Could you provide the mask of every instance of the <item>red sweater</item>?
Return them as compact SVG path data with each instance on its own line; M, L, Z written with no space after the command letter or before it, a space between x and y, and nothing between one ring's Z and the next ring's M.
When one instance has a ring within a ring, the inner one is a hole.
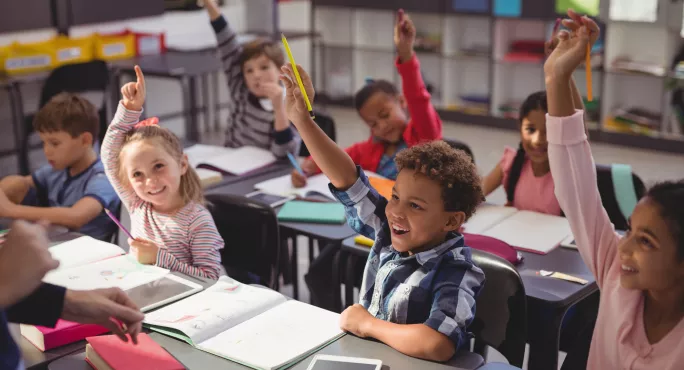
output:
M431 102L431 96L426 88L420 72L420 64L415 54L410 60L402 64L398 59L394 62L402 80L403 93L407 103L410 119L403 134L403 139L408 148L421 143L436 140L442 138L442 122L437 112ZM368 140L356 143L345 149L355 164L359 165L363 170L376 171L385 151L385 143L376 140L371 136Z

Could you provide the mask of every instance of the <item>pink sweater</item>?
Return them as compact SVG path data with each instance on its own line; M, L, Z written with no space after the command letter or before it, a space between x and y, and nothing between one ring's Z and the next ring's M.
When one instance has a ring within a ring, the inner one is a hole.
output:
M620 265L617 247L620 237L615 231L602 205L596 183L596 171L583 123L583 111L578 111L573 116L560 118L547 116L547 138L549 145L548 152L555 185L556 196L569 221L583 259L595 276L601 292L601 300L587 368L596 370L619 369L639 370L644 369L672 370L684 368L684 321L680 321L675 328L656 344L649 344L645 332L643 318L644 299L642 291L623 289L620 284Z
M534 174L531 161L527 158L525 158L515 190L513 202L512 206L520 210L524 210L559 216L561 213L561 209L554 193L554 185L551 172L538 178ZM517 151L510 147L506 147L503 155L500 161L500 165L503 173L503 178L502 182L506 190L508 190L508 183L511 170Z
M174 271L217 280L222 271L220 251L225 245L217 230L211 214L203 205L191 202L172 215L156 212L151 204L140 199L129 185L120 182L117 174L119 152L127 134L139 120L142 112L129 111L120 103L102 145L101 155L107 176L130 214L132 235L136 238L142 238L154 242L159 248L155 265Z

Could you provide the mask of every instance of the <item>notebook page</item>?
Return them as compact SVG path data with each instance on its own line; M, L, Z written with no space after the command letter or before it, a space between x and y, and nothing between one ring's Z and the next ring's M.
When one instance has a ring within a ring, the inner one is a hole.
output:
M201 342L229 329L286 301L285 297L273 290L246 285L224 276L215 284L202 292L160 309L146 315L144 323L149 325L170 328L180 331L190 338L195 343Z
M499 239L517 248L531 252L545 254L557 247L562 242L572 235L572 233L567 219L559 216L548 215L529 211L519 211L481 234Z
M212 338L198 344L198 348L252 367L263 369L276 369L299 359L342 335L343 331L339 327L339 314L328 311L297 301L288 301L270 310Z
M271 194L284 196L297 195L303 197L307 196L308 193L313 192L320 194L334 200L334 198L328 187L329 179L323 174L315 175L307 179L307 185L302 188L295 188L292 184L291 177L290 174L264 181L255 185L255 189Z
M125 254L125 251L116 245L98 240L88 236L83 236L76 239L59 244L48 249L54 259L59 261L60 265L56 271L62 270L73 267L79 266Z
M481 234L493 226L519 211L515 208L489 204L483 204L477 208L475 213L471 217L463 226L465 232L472 234Z
M273 163L278 159L269 151L259 148L249 146L245 146L240 148L234 149L230 152L209 158L204 159L201 164L204 164L218 168L226 172L236 175L241 175L266 166Z
M157 280L169 273L169 270L155 266L139 264L130 254L108 259L85 265L64 270L51 271L44 277L43 281L51 284L63 286L69 289L76 290L87 290L103 288L117 287L126 290Z

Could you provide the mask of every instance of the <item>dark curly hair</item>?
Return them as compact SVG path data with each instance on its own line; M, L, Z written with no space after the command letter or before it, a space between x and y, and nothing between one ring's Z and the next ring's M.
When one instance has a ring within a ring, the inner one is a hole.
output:
M445 210L449 212L464 212L467 220L475 211L476 207L484 200L480 177L470 156L462 150L455 149L445 142L440 140L421 144L402 151L397 154L395 161L399 172L403 169L418 170L440 184L442 191L442 196Z
M659 205L660 213L668 225L673 235L678 247L678 257L684 260L684 206L684 179L677 181L671 181L659 183L649 189L646 196Z
M374 80L368 79L366 85L357 92L354 97L354 104L357 111L359 111L368 100L372 96L379 92L383 92L390 96L395 96L399 95L399 91L394 84L388 81L384 80Z

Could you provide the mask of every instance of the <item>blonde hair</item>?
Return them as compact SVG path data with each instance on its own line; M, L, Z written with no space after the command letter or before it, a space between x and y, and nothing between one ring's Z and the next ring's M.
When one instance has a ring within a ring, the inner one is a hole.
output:
M155 139L162 144L162 147L180 164L183 158L183 147L178 137L169 130L156 125L147 125L138 127L128 133L122 145L119 154L119 176L121 183L129 183L128 177L125 172L121 163L121 156L126 146L132 142ZM203 192L200 179L195 169L189 165L185 174L181 175L179 191L185 205L191 202L204 204Z

